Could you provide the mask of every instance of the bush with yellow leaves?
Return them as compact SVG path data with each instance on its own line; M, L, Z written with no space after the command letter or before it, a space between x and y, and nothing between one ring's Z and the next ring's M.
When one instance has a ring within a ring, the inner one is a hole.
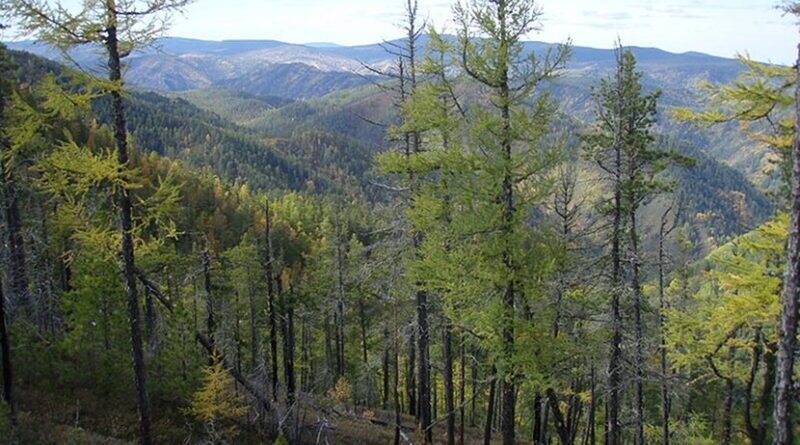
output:
M340 377L334 386L334 387L329 390L329 397L341 403L345 403L351 398L352 389L349 383L346 378Z
M206 367L203 371L203 386L194 394L189 413L205 425L208 436L208 444L222 444L227 443L238 435L239 431L233 422L247 414L248 408L243 398L235 393L233 389L234 383L233 379L217 357L214 357L212 365Z

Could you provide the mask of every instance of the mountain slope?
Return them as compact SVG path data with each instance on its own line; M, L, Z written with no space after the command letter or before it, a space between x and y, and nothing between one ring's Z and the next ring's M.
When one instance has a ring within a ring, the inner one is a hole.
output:
M197 168L205 168L230 181L248 182L252 188L274 188L300 190L323 190L333 188L333 182L324 169L314 170L307 167L299 160L303 157L294 146L283 140L271 140L232 124L214 113L203 110L180 98L168 98L152 92L135 92L128 97L128 125L134 139L134 147L145 152L151 151L182 161ZM63 76L69 73L60 65L23 52L13 52L12 56L18 67L17 77L31 82L47 74ZM108 103L100 100L94 107L99 117L103 123L109 122Z

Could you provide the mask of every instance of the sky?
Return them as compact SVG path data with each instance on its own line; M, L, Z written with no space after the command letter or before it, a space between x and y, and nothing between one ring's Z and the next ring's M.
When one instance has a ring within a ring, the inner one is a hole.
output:
M697 51L725 57L746 53L759 61L789 64L795 57L798 34L794 18L784 16L776 7L780 0L538 0L544 14L541 31L527 36L531 40L558 42L571 38L575 45L609 49L619 35L625 45L656 47L674 52ZM184 17L176 17L169 35L215 40L230 39L272 39L294 43L331 42L346 45L368 44L400 36L403 0L200 0L187 8ZM420 11L437 26L452 29L451 14L452 0L420 0Z
M794 18L784 16L775 6L782 0L536 0L544 13L541 30L526 37L530 40L561 42L571 38L575 45L610 49L619 35L625 45L655 47L674 52L696 51L724 57L747 53L758 61L791 64L795 59L798 33ZM400 37L404 0L196 0L183 14L175 17L168 35L211 40L238 39L268 39L296 43L328 42L346 45L369 44ZM419 0L421 14L439 28L453 29L451 6L455 0ZM82 0L61 0L68 5L79 5Z

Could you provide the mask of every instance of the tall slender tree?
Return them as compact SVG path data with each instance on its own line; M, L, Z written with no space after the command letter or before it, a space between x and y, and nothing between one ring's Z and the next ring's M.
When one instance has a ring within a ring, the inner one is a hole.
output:
M8 405L11 418L12 426L16 421L16 407L13 366L10 343L10 335L7 323L8 316L6 299L3 290L2 282L0 285L0 351L2 355L3 401ZM12 90L12 83L7 77L11 64L5 45L0 44L0 144L1 156L6 150L7 138L5 134L7 123L5 112ZM0 183L5 184L5 171L3 171ZM0 31L4 28L1 24ZM7 193L5 187L3 192Z
M488 107L476 110L472 127L481 129L470 143L480 152L485 154L484 179L489 182L491 210L498 212L489 219L497 222L496 227L484 229L497 232L497 238L490 241L499 260L494 286L501 294L501 309L499 318L501 419L502 443L506 445L515 444L516 402L518 371L516 363L516 311L524 298L523 271L526 267L518 248L522 240L522 217L533 200L522 191L545 169L548 157L537 142L546 131L546 124L551 111L548 101L540 98L531 112L525 106L542 82L557 75L569 54L568 46L562 46L542 57L532 54L523 54L522 38L541 27L542 12L538 3L528 0L472 0L455 6L456 20L459 24L458 37L458 54L461 67L468 78L487 93ZM538 158L538 163L531 165L531 157Z
M166 29L173 12L182 10L191 0L125 0L83 1L77 9L61 3L41 0L13 0L11 8L22 29L37 36L41 40L66 52L79 46L88 45L99 45L104 49L107 65L107 81L96 81L97 85L111 100L112 120L118 167L121 174L130 174L131 169L126 122L126 106L124 100L123 59L136 50L147 46ZM126 296L130 332L132 364L134 373L139 424L140 443L148 445L153 444L151 418L146 383L146 376L140 322L140 309L136 282L137 274L133 236L133 207L129 187L117 185L116 196L120 240L119 255L120 271Z
M794 99L794 134L791 147L790 213L789 237L787 249L787 260L783 286L782 303L777 356L777 375L775 392L774 431L776 445L790 445L794 443L793 433L797 423L792 414L793 394L798 389L794 387L794 368L797 345L798 317L800 294L800 45L798 45L798 55L794 69L796 73ZM800 3L792 1L783 5L786 11L800 18Z

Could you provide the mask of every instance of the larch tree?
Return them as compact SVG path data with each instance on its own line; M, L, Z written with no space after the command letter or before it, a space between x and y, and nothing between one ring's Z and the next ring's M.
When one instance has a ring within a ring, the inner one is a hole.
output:
M673 114L680 119L707 125L737 122L752 140L770 146L779 157L780 172L783 182L781 201L790 218L780 320L780 334L778 343L774 409L773 415L775 444L792 445L795 423L792 413L792 395L794 384L794 366L797 343L797 334L800 269L800 170L800 136L797 129L800 125L800 47L797 62L794 67L758 63L744 56L738 57L745 68L735 81L726 85L703 84L707 94L708 109L699 111L683 108L673 109ZM793 1L784 1L781 8L788 14L800 17L800 3Z
M645 303L642 290L641 253L639 247L638 213L641 207L656 194L669 190L671 184L659 177L659 173L672 163L691 165L691 160L670 151L651 147L655 141L652 127L656 122L658 91L645 94L641 82L642 74L636 70L636 61L633 53L619 45L616 51L617 70L610 78L602 81L594 93L597 104L594 130L585 136L587 155L599 165L603 179L610 184L609 197L600 206L611 218L609 259L611 270L609 281L611 328L611 352L609 358L609 396L607 402L606 443L610 445L619 444L622 439L622 425L619 419L623 372L622 344L624 331L621 302L627 286L630 290L632 298L634 339L632 364L634 377L634 444L644 444L644 393L645 355L643 315ZM626 274L630 282L625 283Z
M525 292L531 283L531 242L525 219L533 207L547 192L543 180L555 156L547 147L542 138L548 133L549 118L554 114L552 103L538 91L542 83L558 75L569 55L569 46L561 45L543 55L524 51L523 40L528 34L540 29L542 12L538 3L528 0L475 0L455 5L455 17L458 27L455 57L468 82L477 87L481 97L468 113L465 146L473 160L474 172L463 185L466 192L454 206L464 205L471 214L460 218L461 223L473 221L458 229L475 238L480 266L484 289L489 294L498 294L499 304L496 315L497 367L500 386L502 444L509 445L515 444L517 394L520 371L517 342L518 311L525 305Z
M8 406L12 424L16 421L16 407L12 357L9 329L7 322L8 318L6 298L2 290L2 283L0 283L0 353L2 357L3 400ZM7 142L6 131L7 121L5 117L5 113L12 90L12 84L7 78L7 73L11 67L9 58L4 45L0 44L0 149L5 153ZM0 183L5 185L6 179L6 171L1 171ZM3 193L7 193L8 189L4 188Z
M150 45L167 27L172 13L185 7L191 0L125 0L85 1L77 8L71 8L59 1L51 2L40 0L13 0L12 11L24 31L34 35L40 40L66 52L80 46L99 46L103 48L107 64L107 80L96 79L98 86L111 99L112 117L118 169L122 174L131 174L129 163L128 131L126 125L126 107L124 100L123 60L133 51ZM140 441L144 445L153 444L151 416L147 390L140 321L140 309L136 282L138 274L136 267L133 234L133 208L130 191L127 186L118 186L116 192L118 227L120 237L119 254L120 271L126 295L131 344L132 365L135 379Z
M794 443L793 432L797 423L792 416L793 395L797 390L794 385L794 368L797 343L798 319L798 309L800 297L800 46L798 46L798 56L794 68L796 75L794 89L794 132L791 148L791 166L789 214L790 218L786 268L782 294L782 305L777 357L777 374L775 394L774 425L775 445L790 445ZM785 5L786 12L800 17L800 3L790 2Z

